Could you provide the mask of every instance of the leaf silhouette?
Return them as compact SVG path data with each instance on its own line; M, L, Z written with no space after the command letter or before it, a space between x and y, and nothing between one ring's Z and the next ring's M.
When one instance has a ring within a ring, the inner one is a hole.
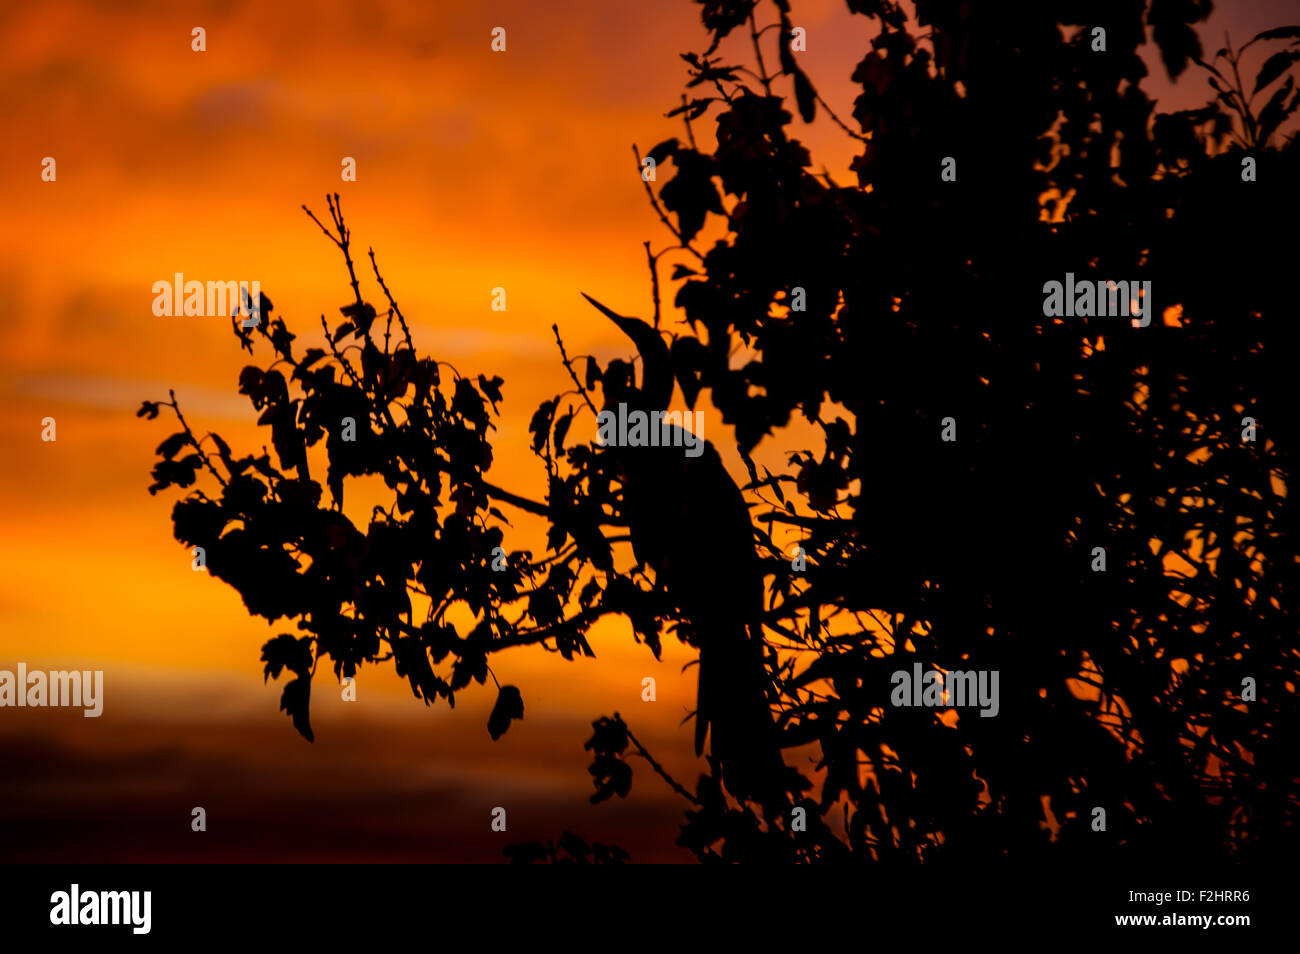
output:
M493 740L497 740L507 731L512 720L523 720L524 710L522 696L519 689L512 685L507 685L500 688L497 700L490 715L488 723L488 730Z
M1258 72L1253 92L1257 93L1286 72L1300 57L1300 51L1283 50L1273 54L1265 61Z

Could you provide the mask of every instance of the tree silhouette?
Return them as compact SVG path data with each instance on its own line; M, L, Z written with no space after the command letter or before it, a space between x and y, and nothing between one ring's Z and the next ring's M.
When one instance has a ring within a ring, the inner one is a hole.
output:
M268 678L290 672L280 703L308 740L311 675L324 657L340 677L388 657L426 705L487 679L490 654L529 643L592 656L585 634L599 617L623 614L656 657L666 630L707 652L738 561L753 560L764 591L748 625L756 670L733 661L715 672L766 695L787 766L772 763L761 787L735 782L714 742L694 792L668 776L617 714L596 720L590 742L597 801L628 794L637 753L687 802L680 843L704 860L819 860L1243 858L1295 844L1298 545L1289 494L1297 429L1288 367L1294 302L1284 230L1297 210L1297 146L1277 132L1300 102L1292 75L1300 27L1280 27L1206 61L1193 25L1209 15L1209 2L979 4L916 0L914 23L894 2L849 0L848 7L881 27L855 71L854 129L829 109L792 49L790 3L774 0L772 24L759 27L757 0L703 0L708 49L690 54L684 134L646 152L674 175L648 195L674 243L649 257L659 329L659 258L670 252L683 324L637 341L642 365L571 361L555 332L573 388L541 404L529 427L549 481L537 500L488 481L502 379L467 375L415 352L406 321L369 253L387 313L363 300L337 195L324 231L342 251L354 296L322 348L294 355L292 335L264 297L257 329L234 328L249 353L260 335L277 360L243 370L239 385L270 428L275 454L237 458L215 433L199 439L171 402L146 402L142 415L170 404L183 429L162 443L151 492L213 475L221 493L191 492L172 513L178 540L207 550L208 570L239 590L251 614L298 624L262 648ZM665 362L689 407L706 397L736 431L750 520L715 543L728 560L669 567L647 543L645 507L657 514L625 449L565 441L578 414L641 398ZM999 712L891 705L892 673L922 669L998 671ZM1086 281L1151 281L1147 327L1120 317L1047 317L1044 285L1071 273ZM1204 70L1217 97L1202 109L1161 114L1141 87L1147 26L1171 75ZM855 185L836 184L791 134L792 108L808 123L822 111L860 144ZM823 447L792 452L783 472L758 471L749 454L798 415L821 430ZM341 512L347 478L380 475L394 496L362 529ZM514 848L514 860L620 860L620 852L567 834L559 844ZM547 553L506 552L504 506L548 520ZM520 689L502 685L489 727L495 739L525 712ZM737 29L752 39L753 63L726 62L719 43ZM1271 50L1250 90L1240 80L1241 55L1256 43ZM456 600L471 606L477 625L462 634L443 617ZM307 451L325 441L327 502ZM779 69L769 72L762 43L774 31ZM694 123L715 121L713 142L701 147Z

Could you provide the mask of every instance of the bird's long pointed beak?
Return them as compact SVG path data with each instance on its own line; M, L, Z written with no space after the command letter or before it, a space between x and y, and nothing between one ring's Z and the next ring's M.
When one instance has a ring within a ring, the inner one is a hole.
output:
M637 325L645 325L638 319L621 316L610 309L584 292L582 296L594 307L617 325L635 343L637 339L636 331Z

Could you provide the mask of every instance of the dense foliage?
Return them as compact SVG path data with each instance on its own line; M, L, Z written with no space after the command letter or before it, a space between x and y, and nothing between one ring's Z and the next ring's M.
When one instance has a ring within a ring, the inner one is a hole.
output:
M663 170L650 198L673 234L671 279L685 323L669 328L674 376L688 404L708 399L734 428L742 458L800 414L825 436L775 475L750 464L745 487L764 574L767 677L784 748L812 755L788 785L808 824L728 797L709 763L687 800L681 843L703 859L966 858L1203 857L1281 848L1295 837L1300 539L1289 495L1298 432L1290 350L1297 169L1296 144L1278 133L1300 100L1292 74L1300 28L1279 28L1207 59L1193 26L1209 13L1208 1L1014 4L916 0L914 21L892 2L849 0L849 9L880 26L856 70L852 122L827 113L805 54L793 51L787 0L704 0L708 49L690 55L684 133L647 151ZM200 440L187 426L163 444L152 490L191 485L206 466L220 492L193 491L173 511L177 539L206 549L209 571L240 591L251 614L297 622L263 647L268 677L290 674L281 703L308 739L311 676L322 658L341 676L386 658L428 704L486 682L491 653L540 642L568 656L591 652L585 634L600 616L624 614L654 654L667 630L690 638L691 624L629 557L618 476L601 447L566 440L593 393L631 380L632 364L562 361L573 386L533 414L530 430L550 478L535 500L488 481L501 378L464 376L415 350L398 304L363 301L340 208L331 200L331 237L344 252L354 295L325 349L294 353L293 336L264 299L261 326L236 332L247 349L265 338L276 361L244 369L239 385L270 428L275 455L237 457L216 434ZM1000 672L999 714L890 706L891 672L926 667ZM1071 272L1080 280L1151 281L1154 316L1146 328L1119 317L1044 317L1044 284ZM1204 73L1218 94L1203 110L1161 114L1141 87L1148 29L1170 75ZM618 716L598 720L591 744L597 799L628 793L638 742ZM793 117L838 123L861 144L852 184L834 182L793 135ZM508 534L502 507L529 510L550 522L547 553L508 552L504 573L491 567ZM349 477L380 475L393 496L362 528L341 512ZM492 736L524 714L519 688L500 686ZM752 34L752 63L723 60L721 40ZM458 600L474 609L477 625L460 633L443 615ZM1253 85L1239 80L1241 53L1269 51ZM328 471L313 478L306 450L324 441ZM555 846L532 846L515 857L555 860ZM790 562L789 532L798 534L807 565ZM567 834L561 846L585 859L586 844ZM594 845L594 860L620 860L619 850ZM940 178L944 157L955 159L956 181ZM342 419L356 421L357 440L342 440ZM1105 52L1094 50L1095 25L1106 28Z

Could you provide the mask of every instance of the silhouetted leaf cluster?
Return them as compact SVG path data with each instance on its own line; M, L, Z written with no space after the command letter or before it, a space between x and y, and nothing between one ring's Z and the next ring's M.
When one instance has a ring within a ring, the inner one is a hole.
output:
M565 831L557 844L552 842L534 842L510 846L504 849L504 854L517 864L543 863L560 864L621 864L629 861L629 855L623 849L596 842L589 844L579 836Z

